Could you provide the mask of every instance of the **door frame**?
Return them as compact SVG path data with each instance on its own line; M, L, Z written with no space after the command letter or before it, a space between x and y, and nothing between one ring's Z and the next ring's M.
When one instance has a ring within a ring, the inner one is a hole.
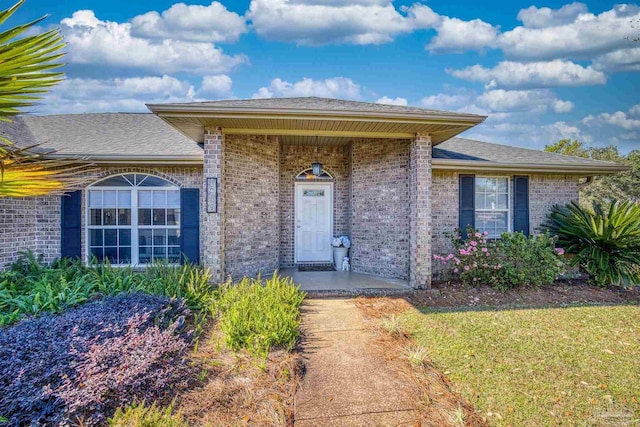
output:
M330 239L333 238L334 230L334 181L313 181L309 182L301 181L296 181L294 184L294 195L293 199L294 207L294 219L293 224L294 236L294 264L298 264L298 251L299 243L297 223L299 213L298 204L298 188L301 186L328 186L329 190L329 207ZM331 250L330 260L324 261L313 261L308 263L318 263L333 262L333 255Z

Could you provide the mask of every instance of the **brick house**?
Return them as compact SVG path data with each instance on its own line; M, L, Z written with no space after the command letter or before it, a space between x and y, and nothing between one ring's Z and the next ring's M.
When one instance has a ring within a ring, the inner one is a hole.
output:
M625 170L622 165L464 139L455 136L485 120L484 116L321 98L284 98L148 105L152 114L114 113L38 116L27 116L0 127L1 134L23 144L55 150L51 157L89 157L100 168L88 178L86 187L63 196L20 199L0 198L0 269L15 260L19 251L31 250L49 260L62 256L109 258L112 263L142 265L157 257L177 262L185 257L211 268L215 279L270 274L276 269L301 263L332 262L331 237L346 234L353 240L350 254L352 271L408 280L413 287L429 287L432 275L432 254L448 251L447 233L470 224L495 236L504 231L538 232L551 205L576 200L583 178Z

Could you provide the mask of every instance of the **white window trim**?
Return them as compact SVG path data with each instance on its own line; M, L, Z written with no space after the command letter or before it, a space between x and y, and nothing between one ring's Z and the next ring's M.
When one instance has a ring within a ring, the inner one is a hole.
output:
M474 222L475 220L475 216L477 212L507 212L507 232L511 233L513 229L512 218L512 192L511 188L512 184L511 176L487 175L476 175L474 182ZM507 179L507 209L480 209L476 208L476 192L475 183L478 178L485 179ZM498 238L499 240L500 236L490 237L494 239ZM479 229L476 225L476 229L480 230Z
M138 233L140 226L138 223L138 191L159 190L163 190L180 191L179 187L164 178L148 173L142 173L133 172L111 175L93 183L85 188L85 199L84 206L85 210L84 219L85 223L84 228L85 237L84 242L84 247L85 263L87 264L91 261L90 229L131 229L131 262L128 264L120 263L111 265L115 267L144 267L150 264L139 262L139 248ZM90 225L90 200L89 191L94 190L102 191L107 190L117 190L121 191L126 190L131 192L131 224L128 226L113 225L105 226L94 226ZM100 186L96 184L108 178L116 177L130 174L147 175L159 178L171 183L171 185L159 187L155 186L144 187L136 186ZM149 229L180 229L181 225L143 225L142 228ZM179 265L172 263L168 265Z

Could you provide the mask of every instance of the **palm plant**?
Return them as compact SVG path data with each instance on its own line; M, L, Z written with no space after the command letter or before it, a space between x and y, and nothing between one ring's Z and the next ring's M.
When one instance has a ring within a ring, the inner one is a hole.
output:
M574 255L571 261L571 265L580 265L599 286L614 285L627 285L640 284L640 203L614 201L604 206L594 202L591 209L584 208L574 202L565 206L553 206L544 225L550 232L558 237L558 243L569 253Z
M41 22L45 17L0 32L0 121L11 121L11 118L21 113L21 109L35 104L49 88L61 81L64 73L55 70L64 65L59 61L63 54L61 50L64 46L62 36L57 28L36 35L24 36L25 32ZM58 160L46 158L45 154L37 151L35 147L19 147L7 139L0 137L0 197L21 197L60 193L79 182L78 172L90 166L80 160ZM25 1L20 0L13 6L0 12L0 26L4 24Z

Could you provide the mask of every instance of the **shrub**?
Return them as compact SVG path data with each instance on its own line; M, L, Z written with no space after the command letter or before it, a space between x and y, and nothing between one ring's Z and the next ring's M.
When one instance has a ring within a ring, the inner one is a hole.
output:
M584 208L574 202L565 206L554 206L549 214L545 225L553 235L558 236L558 241L568 253L573 254L572 265L578 265L591 276L592 280L599 286L640 284L640 203L614 201L605 206L594 202L591 209Z
M243 348L248 349L251 353L265 357L272 347L282 346L288 350L294 349L299 333L299 307L303 300L305 295L293 282L291 278L283 278L275 274L263 283L260 278L256 279L245 278L236 285L228 284L221 286L218 304L220 315L220 328L224 332L226 344L234 351Z
M105 298L62 313L27 319L14 326L0 330L0 414L8 418L10 425L64 425L80 422L85 425L100 425L119 407L141 399L149 401L167 398L177 391L186 387L195 375L187 359L189 334L179 330L189 312L182 302L164 297L140 294L130 294Z
M173 414L173 407L172 405L162 409L157 407L155 403L149 407L143 404L134 404L123 410L120 407L109 421L109 427L184 427L188 425L184 417L178 414Z
M0 327L13 323L25 315L35 315L43 312L58 313L67 308L76 306L101 296L133 292L140 292L165 296L173 298L184 298L191 309L198 314L207 314L211 308L214 288L209 284L210 276L209 271L194 265L170 266L165 263L152 264L143 271L137 271L127 267L114 267L107 263L101 264L94 263L87 267L80 261L59 260L49 265L42 264L30 253L25 253L8 271L0 273Z
M551 284L564 271L563 252L560 248L555 248L555 240L547 233L541 235L528 237L521 233L503 233L500 239L488 241L486 237L487 233L481 233L471 228L468 231L468 238L464 240L460 239L459 234L452 236L452 241L457 250L445 256L434 255L434 259L439 260L443 266L447 268L449 274L458 279L466 285L490 284L495 288L503 291L516 286L525 285L541 286Z

